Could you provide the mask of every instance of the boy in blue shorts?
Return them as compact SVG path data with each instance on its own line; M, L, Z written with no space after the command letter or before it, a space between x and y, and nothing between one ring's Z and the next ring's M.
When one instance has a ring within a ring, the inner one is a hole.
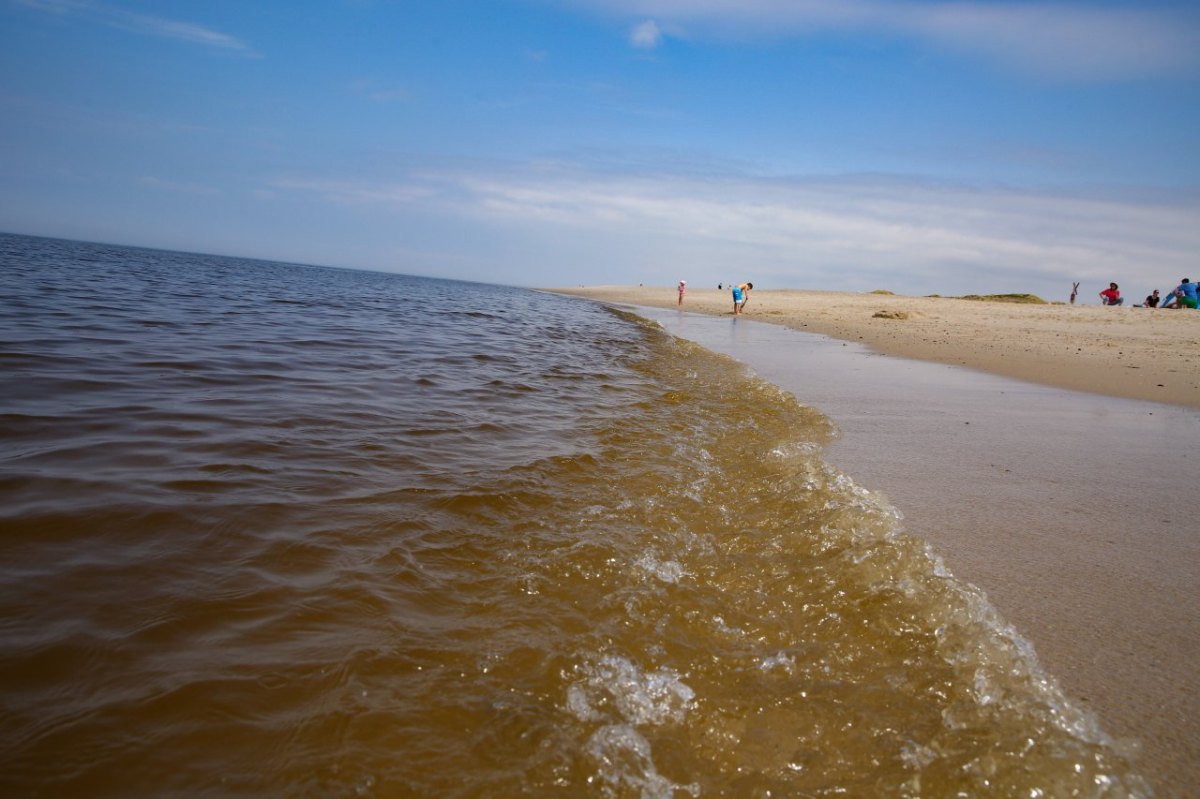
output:
M749 291L754 288L752 283L748 282L733 287L732 292L734 308L734 314L737 315L741 314L748 299Z

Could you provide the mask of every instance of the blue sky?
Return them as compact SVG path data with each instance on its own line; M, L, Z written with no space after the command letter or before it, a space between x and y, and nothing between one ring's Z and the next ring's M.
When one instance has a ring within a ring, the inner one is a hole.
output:
M942 293L1029 291L1060 300L1081 280L1088 300L1111 279L1135 299L1200 271L1200 9L1193 2L798 0L441 0L437 1L0 0L0 230L531 286L626 283L706 285L748 279L763 287Z

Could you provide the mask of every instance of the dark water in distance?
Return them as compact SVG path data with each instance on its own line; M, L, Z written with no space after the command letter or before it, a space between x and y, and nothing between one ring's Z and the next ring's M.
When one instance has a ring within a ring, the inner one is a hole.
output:
M0 237L0 438L0 793L6 796L737 796L1139 796L1148 793L1125 753L1060 693L1027 646L972 587L952 578L922 542L902 532L897 512L820 459L832 431L827 419L728 359L666 335L656 326L595 304L513 288L6 235Z

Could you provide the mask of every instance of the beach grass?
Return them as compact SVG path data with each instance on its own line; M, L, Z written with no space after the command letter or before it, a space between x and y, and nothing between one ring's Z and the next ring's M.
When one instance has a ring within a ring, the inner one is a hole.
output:
M958 298L967 300L993 302L1015 303L1028 304L1048 304L1047 301L1033 294L1023 293L1015 293L1011 294L973 295L964 295Z

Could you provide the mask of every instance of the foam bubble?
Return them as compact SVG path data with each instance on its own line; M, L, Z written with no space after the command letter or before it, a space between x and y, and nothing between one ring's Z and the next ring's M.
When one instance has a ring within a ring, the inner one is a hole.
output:
M633 563L663 582L672 584L676 584L688 574L679 562L672 560L661 562L653 553L645 552Z
M604 717L599 708L612 708L621 721L637 725L651 725L682 721L688 710L694 705L695 693L675 672L665 666L648 674L625 657L605 656L595 663L579 667L584 680L568 689L567 708L582 721L595 720Z
M652 758L650 743L635 729L626 723L601 727L593 734L584 751L597 764L598 772L588 781L598 785L606 796L615 797L637 794L643 799L672 799L679 790L694 796L699 796L699 785L677 785L659 773Z

